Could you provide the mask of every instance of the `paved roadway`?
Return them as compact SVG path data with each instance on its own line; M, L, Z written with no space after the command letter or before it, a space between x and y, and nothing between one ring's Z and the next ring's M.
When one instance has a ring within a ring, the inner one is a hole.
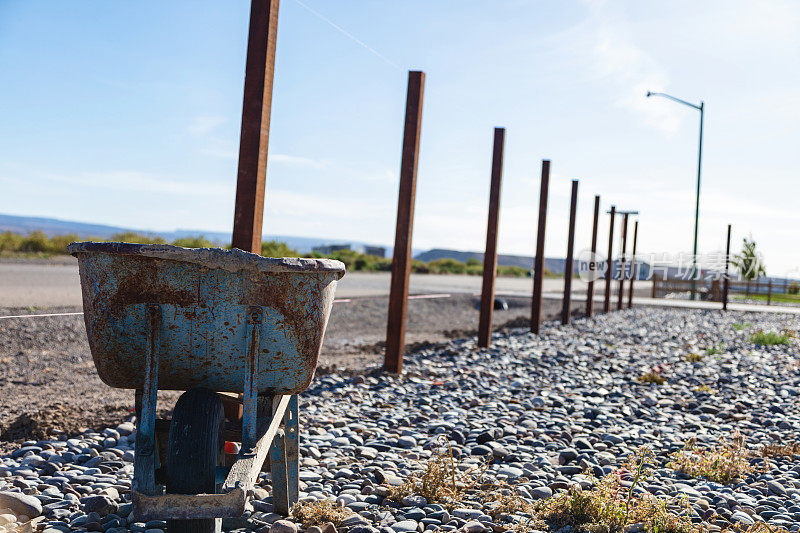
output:
M56 262L0 262L0 307L36 307L79 306L81 302L80 282L76 262L66 258ZM411 274L410 290L412 294L463 293L479 293L481 289L481 276L467 276L423 274ZM387 272L370 273L353 272L347 274L341 281L336 292L337 298L346 298L388 295L391 275ZM513 278L499 277L496 282L497 295L530 296L531 278ZM544 279L544 293L561 294L563 279ZM579 280L573 280L573 293L585 293L585 284ZM649 291L649 286L642 283L641 292ZM603 286L601 282L596 289L600 294Z
M57 261L43 262L0 262L0 307L34 307L39 308L81 305L81 292L77 264L70 258L63 258ZM479 293L481 289L481 276L472 276L417 274L411 276L410 293L417 294ZM337 288L336 295L337 299L388 295L391 274L385 272L368 273L351 272L344 277ZM714 302L656 299L648 298L651 286L649 282L638 282L634 304L703 309L719 309L721 304ZM531 278L513 278L499 277L496 282L496 294L501 295L529 297L531 289ZM775 306L729 303L729 310L740 310L800 314L800 307ZM544 279L544 298L562 298L563 279ZM586 284L579 280L573 280L573 298L585 297ZM602 301L604 283L598 282L595 289L595 301Z

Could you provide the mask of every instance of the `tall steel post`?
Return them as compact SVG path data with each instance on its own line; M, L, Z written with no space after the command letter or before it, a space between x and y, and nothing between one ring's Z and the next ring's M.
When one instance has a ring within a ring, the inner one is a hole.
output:
M731 231L731 224L729 224L727 230L726 252L725 259L725 270L723 282L723 296L722 309L727 310L728 301L729 285L729 265L730 253Z
M629 282L628 299L628 308L632 308L632 302L634 291L634 282L636 278L636 255L638 231L638 219L634 224L634 231L632 251L632 255L630 265L630 270L631 274Z
M573 266L574 240L576 216L578 189L578 180L572 180L569 226L568 233L568 241L565 268L564 277L564 290L562 306L561 320L562 324L568 324L570 319L571 295L571 291L573 272Z
M627 232L629 213L625 212L623 218L622 247L620 262L620 276L618 288L618 295L617 310L621 310L622 308L624 292L624 283L626 275L626 250Z
M492 321L494 302L495 281L497 266L497 244L499 220L499 212L503 159L505 128L494 128L494 137L491 176L489 209L487 227L486 247L484 257L482 290L478 334L478 347L488 347L490 343L492 327Z
M530 331L537 334L540 332L541 320L542 286L545 265L544 248L549 180L550 160L543 160L542 162L538 225L536 251L534 262L533 289Z
M279 0L252 0L251 4L245 73L243 104L232 242L232 247L259 254L261 249L265 186L269 135L279 4Z
M392 272L387 325L387 335L383 370L394 373L401 373L404 351L409 279L411 263L412 236L421 127L425 73L418 71L410 71L408 77L407 97L401 165L395 241L392 265Z
M610 303L611 287L613 275L613 242L614 226L616 214L616 206L612 205L610 209L610 222L608 247L607 266L605 276L604 299L604 312L606 313L610 312Z
M600 196L596 194L594 205L593 228L592 232L591 251L591 260L589 276L590 276L587 286L587 290L586 313L588 317L592 317L594 310L594 305L593 301L594 293L594 276L597 268L596 253L598 226L600 202Z

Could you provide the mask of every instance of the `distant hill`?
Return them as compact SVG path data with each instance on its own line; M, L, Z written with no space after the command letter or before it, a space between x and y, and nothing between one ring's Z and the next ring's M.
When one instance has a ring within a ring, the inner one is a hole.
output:
M108 239L115 234L131 231L144 235L162 237L168 241L172 241L178 238L202 235L217 245L225 245L231 243L231 233L225 232L214 232L186 229L179 229L172 231L156 231L134 228L94 224L56 219L0 214L0 232L7 231L23 234L27 234L33 231L41 231L49 236L69 234L76 234L81 238L95 238ZM264 235L263 239L282 241L302 254L310 253L315 246L345 243L355 246L368 244L344 239L331 239L277 235ZM389 255L393 249L388 248Z

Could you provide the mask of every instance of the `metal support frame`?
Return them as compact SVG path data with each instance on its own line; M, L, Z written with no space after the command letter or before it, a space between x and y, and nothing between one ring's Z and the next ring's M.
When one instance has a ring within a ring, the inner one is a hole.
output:
M142 400L140 416L137 420L137 431L135 443L134 478L132 489L146 495L156 495L155 473L157 457L155 435L155 424L158 384L160 335L161 329L161 308L156 305L145 305L145 322L147 350L143 390L140 396Z
M542 160L541 179L536 250L534 261L533 288L530 331L536 334L540 333L541 319L542 291L543 276L545 267L544 247L548 196L550 164L550 160Z
M132 489L133 515L138 522L156 519L171 519L184 520L204 518L239 517L244 513L247 501L266 460L270 460L273 483L273 498L276 512L288 515L292 505L297 502L299 493L299 404L297 395L279 395L271 398L271 405L266 414L259 404L258 381L259 327L263 320L263 310L255 306L248 311L242 431L242 447L217 494L161 494L161 488L155 485L155 420L161 315L161 307L150 305L146 307L147 353L144 388L136 397L141 399L141 415L138 421L134 478Z
M489 211L488 215L486 245L484 258L482 288L480 309L479 314L478 347L488 347L491 340L492 322L494 303L495 282L497 266L497 246L499 219L499 212L503 159L505 132L505 128L495 128L493 150L490 191Z
M632 255L630 265L630 275L628 291L628 309L632 308L632 302L634 291L634 282L637 276L636 269L638 266L636 263L636 255L638 231L638 220L634 222L634 231L632 251Z
M561 318L562 324L568 324L570 320L571 294L571 289L573 273L573 255L578 189L579 180L572 180L570 210L567 252L565 265L564 282L564 289Z
M589 267L589 279L587 287L586 315L589 317L593 316L594 310L594 278L598 268L596 256L598 227L600 203L600 195L595 195L593 222L592 238L591 243L591 253Z
M409 279L411 263L412 237L419 152L425 75L422 71L410 71L408 77L407 97L401 165L394 251L392 261L392 271L388 313L386 345L384 357L384 371L396 373L402 372L403 359L405 348L405 335Z
M605 275L604 300L604 312L607 313L611 311L610 304L611 286L613 274L613 240L616 211L616 206L612 205L610 209L610 222L608 247L607 264Z

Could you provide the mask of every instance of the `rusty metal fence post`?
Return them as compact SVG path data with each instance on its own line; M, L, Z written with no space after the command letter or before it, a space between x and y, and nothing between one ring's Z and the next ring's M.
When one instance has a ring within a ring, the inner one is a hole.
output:
M626 246L628 222L629 213L625 212L623 215L622 248L620 260L620 276L618 288L618 292L617 311L622 309L624 290L624 282L627 274L626 267Z
M591 252L589 268L589 280L587 286L586 314L589 318L593 315L594 309L594 305L593 301L594 295L594 276L597 270L597 262L596 258L597 240L600 200L600 196L596 194L594 205L593 227L591 245Z
M630 271L631 273L629 281L628 304L628 309L632 308L632 302L634 291L634 282L636 278L636 255L638 231L638 219L634 224L634 232L632 250L632 255L630 265Z
M725 268L723 284L723 296L722 298L723 302L722 309L727 310L728 301L729 283L729 264L730 252L731 230L731 226L729 223L727 230L727 239L725 261Z
M576 217L578 186L578 180L572 180L569 226L568 233L568 240L564 279L564 289L561 318L562 324L568 324L570 320L571 294L571 290L573 273L573 260L574 238Z
M499 220L499 212L503 159L505 128L494 128L494 136L490 191L489 212L488 216L486 245L484 257L482 291L480 309L478 340L478 347L488 347L491 339L495 284L497 265L497 244Z
M392 264L392 272L387 327L387 335L383 370L394 373L400 373L402 369L405 341L405 331L411 258L413 221L420 139L425 74L420 71L409 71L399 189L395 243Z
M536 251L534 262L533 289L530 331L537 334L540 332L541 318L542 288L543 277L545 265L544 247L549 181L549 176L550 160L543 160L542 162L538 225Z
M604 299L604 312L606 313L610 312L610 299L613 268L613 241L614 225L616 213L616 206L612 205L610 209L610 223L608 248L607 265L605 276Z
M251 5L247 48L237 181L232 242L232 247L259 254L261 249L264 200L275 56L278 18L279 0L252 0Z

